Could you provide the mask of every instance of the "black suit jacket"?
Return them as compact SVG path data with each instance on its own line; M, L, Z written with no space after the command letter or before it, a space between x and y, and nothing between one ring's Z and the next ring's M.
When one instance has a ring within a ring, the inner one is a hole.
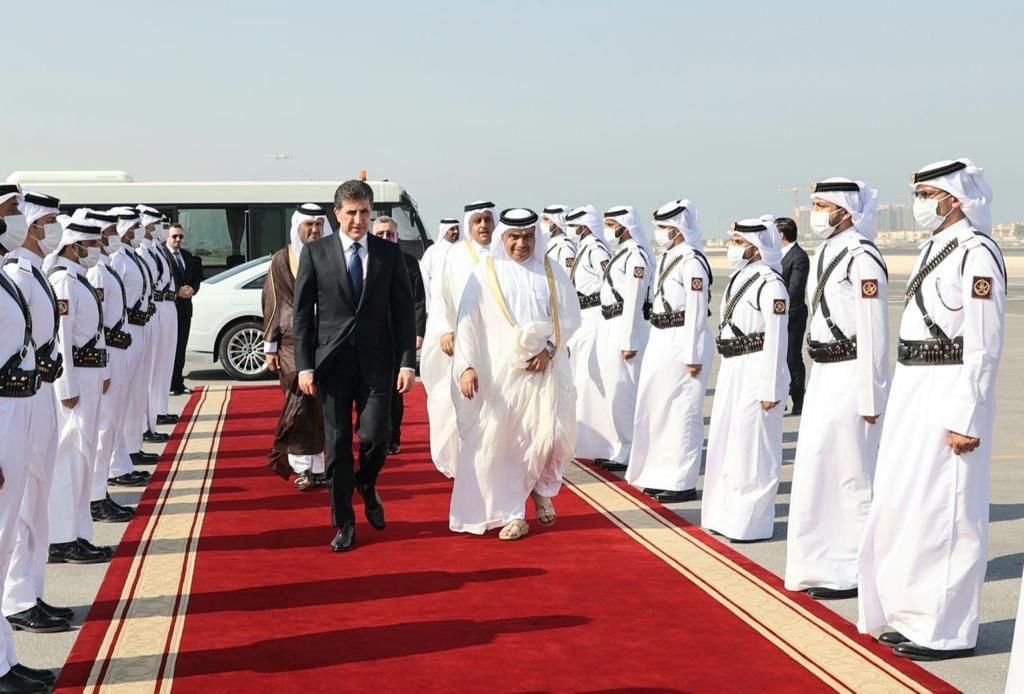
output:
M354 336L360 369L367 381L390 381L395 353L400 355L399 367L415 369L415 311L408 270L399 246L368 234L364 239L368 255L362 294L358 304L353 300L340 233L304 245L300 258L294 293L293 330L297 370L323 370L329 367L350 336Z
M415 321L416 329L415 333L417 337L424 337L425 333L426 319L426 304L425 291L419 262L412 256L403 252L403 256L409 276L414 303Z
M788 291L790 300L790 311L799 310L806 311L805 295L809 272L809 259L807 254L799 244L794 244L793 248L782 258L782 275Z
M168 248L167 255L174 279L175 287L179 288L184 285L189 285L198 293L202 279L202 264L199 258L183 248L179 250L186 270L182 273L172 253ZM183 298L179 296L174 300L179 313L191 316L192 312L192 298Z

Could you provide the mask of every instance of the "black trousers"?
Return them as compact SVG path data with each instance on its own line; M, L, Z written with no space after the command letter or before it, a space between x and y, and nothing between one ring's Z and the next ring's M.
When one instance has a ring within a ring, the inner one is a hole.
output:
M185 357L192 317L192 306L181 306L176 300L176 308L178 320L177 325L177 343L171 382L171 390L183 390L185 386L183 375L183 369L185 362Z
M394 391L391 396L390 419L390 435L389 440L392 445L399 446L401 441L401 426L404 415L404 394ZM397 368L393 375L392 382L397 384L398 372Z
M355 521L352 498L355 487L373 487L384 464L390 426L390 397L392 389L386 379L391 374L388 366L383 370L384 378L375 378L360 366L355 349L345 345L331 364L318 375L318 385L323 406L325 442L325 460L328 477L331 481L332 524L336 527ZM358 426L356 434L359 440L359 468L356 472L353 451L353 405L357 416Z
M794 410L802 410L805 388L806 371L803 356L804 337L807 320L807 307L803 306L795 309L790 314L788 326L788 346L787 361L791 380L789 393L793 403Z

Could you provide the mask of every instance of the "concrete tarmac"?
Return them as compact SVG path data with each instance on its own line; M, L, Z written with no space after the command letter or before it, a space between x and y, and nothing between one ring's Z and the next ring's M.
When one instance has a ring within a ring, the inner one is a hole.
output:
M982 602L982 616L977 653L974 657L921 665L966 692L1003 693L1024 562L1024 434L1019 427L1024 413L1024 258L1008 257L1010 278L1006 340L998 381L998 412L995 432L990 519L989 561ZM62 634L16 634L20 660L34 667L61 668L105 574L106 565L81 566L49 565L45 599L52 604L75 608L75 630ZM759 543L730 546L780 576L784 572L785 546L790 485L799 423L799 417L785 418L783 480L779 492L774 539ZM904 260L889 263L893 272L890 288L890 318L892 329L892 360L895 364L895 339L909 267ZM214 364L189 363L186 367L189 386L227 383L224 373ZM97 523L95 544L117 545L125 526ZM721 259L712 257L716 275L712 321L716 320L727 273ZM673 510L692 523L700 525L700 501L672 505ZM823 603L851 622L857 618L856 599ZM136 504L141 491L116 491L112 496L121 503ZM715 375L720 360L716 358L704 415L710 417ZM187 398L172 397L171 412L180 412ZM147 450L159 453L160 447L147 446Z

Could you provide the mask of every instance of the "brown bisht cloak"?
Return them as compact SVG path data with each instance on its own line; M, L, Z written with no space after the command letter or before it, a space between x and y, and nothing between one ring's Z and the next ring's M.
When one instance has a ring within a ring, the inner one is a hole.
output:
M263 288L264 339L268 342L278 342L279 380L285 395L285 403L278 422L273 448L268 455L268 466L286 480L293 474L286 454L310 455L324 452L324 431L321 403L318 397L306 396L299 390L292 331L294 285L299 258L293 257L288 246L272 256L271 266Z

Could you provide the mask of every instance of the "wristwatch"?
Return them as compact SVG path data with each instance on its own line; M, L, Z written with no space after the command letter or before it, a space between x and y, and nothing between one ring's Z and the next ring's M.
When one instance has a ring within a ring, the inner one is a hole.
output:
M546 342L545 350L548 355L549 359L553 359L556 353L556 348L554 344L550 341Z

